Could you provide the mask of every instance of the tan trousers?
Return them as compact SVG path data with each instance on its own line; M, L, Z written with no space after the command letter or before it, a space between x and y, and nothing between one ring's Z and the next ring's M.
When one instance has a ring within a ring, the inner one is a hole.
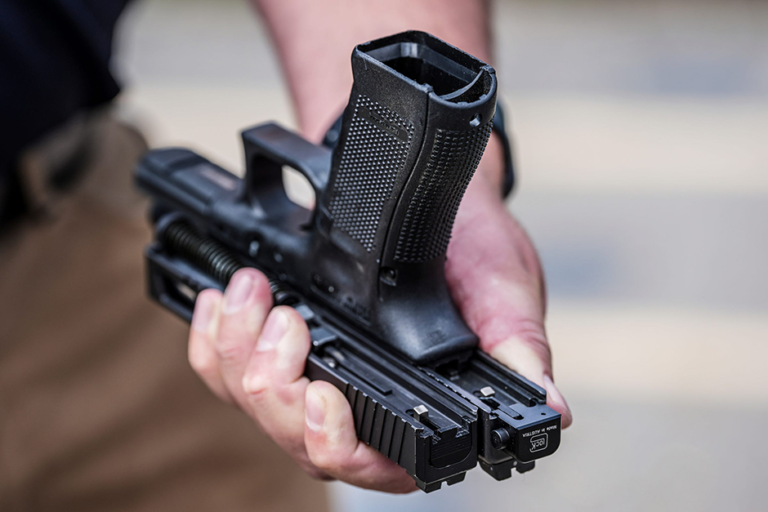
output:
M114 122L102 121L96 155L84 180L74 191L52 203L50 218L26 225L0 241L0 512L35 511L283 511L327 509L324 485L309 478L242 413L216 400L192 372L186 358L187 326L146 298L141 253L150 236L144 214L146 204L131 190L130 171L142 148L141 138Z

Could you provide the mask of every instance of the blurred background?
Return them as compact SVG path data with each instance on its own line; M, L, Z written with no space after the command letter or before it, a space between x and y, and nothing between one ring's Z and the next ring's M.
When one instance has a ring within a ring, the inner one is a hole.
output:
M338 511L495 510L767 510L768 495L768 275L768 3L756 1L709 1L499 0L495 2L496 63L504 102L511 116L520 183L508 206L529 230L540 249L547 275L550 300L548 331L554 348L556 380L574 410L575 424L565 434L558 455L541 461L535 471L498 484L478 469L469 474L465 483L433 494L392 497L331 483L334 505ZM238 131L269 118L295 126L280 72L263 27L242 0L143 0L130 9L120 26L115 64L126 89L120 100L120 116L139 126L154 146L183 143L235 171L242 167Z

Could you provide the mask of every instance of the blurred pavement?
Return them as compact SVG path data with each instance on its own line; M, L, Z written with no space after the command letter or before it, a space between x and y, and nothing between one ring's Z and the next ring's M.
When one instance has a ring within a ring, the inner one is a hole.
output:
M609 2L596 0L520 2L498 1L494 18L498 47L496 66L514 130L521 185L509 205L534 237L544 260L551 300L548 327L554 349L557 383L572 405L576 423L565 435L560 451L529 474L498 484L478 469L469 474L465 483L427 496L389 497L332 483L337 508L343 512L440 509L445 512L493 507L497 510L765 510L768 505L768 440L768 24L768 3L754 1L704 2L666 1ZM154 145L187 144L234 170L241 168L238 131L270 118L292 126L290 106L263 28L240 0L142 0L123 21L116 65L127 86L119 113L139 125Z

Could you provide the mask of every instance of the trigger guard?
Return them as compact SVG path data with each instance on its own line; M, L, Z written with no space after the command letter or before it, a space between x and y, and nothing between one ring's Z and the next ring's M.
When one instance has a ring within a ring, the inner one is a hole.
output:
M326 147L313 144L297 134L270 122L246 130L242 132L246 161L246 174L244 182L244 193L249 201L262 203L277 200L274 196L278 191L285 195L282 177L282 167L287 165L301 173L311 185L317 198L321 197L327 185L330 172L332 151Z

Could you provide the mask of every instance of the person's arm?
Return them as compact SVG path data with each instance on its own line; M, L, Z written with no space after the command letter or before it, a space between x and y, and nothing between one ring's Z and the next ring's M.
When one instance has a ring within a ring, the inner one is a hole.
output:
M351 50L358 44L381 37L412 29L428 32L487 62L491 60L488 3L482 0L270 0L252 0L261 13L269 29L287 81L303 135L314 142L320 142L325 132L342 111L348 100L353 80L350 63Z
M272 302L265 276L250 268L236 273L224 296L215 290L207 290L198 297L190 336L189 355L192 366L218 396L239 406L312 475L337 478L358 486L392 492L409 492L416 486L403 469L356 438L351 409L342 393L326 382L311 382L302 374L310 345L307 327L293 309L279 306L270 312ZM454 298L468 324L479 336L482 349L548 390L548 404L563 414L563 427L572 422L568 407L552 381L551 356L544 328L545 299L542 272L535 249L519 224L508 213L501 198L502 154L499 142L492 136L482 162L465 195L455 221L452 240L448 248L447 277ZM408 29L424 30L490 63L491 59L487 1L478 0L365 0L254 0L269 26L287 78L303 134L317 143L347 103L352 83L349 55L356 44Z

